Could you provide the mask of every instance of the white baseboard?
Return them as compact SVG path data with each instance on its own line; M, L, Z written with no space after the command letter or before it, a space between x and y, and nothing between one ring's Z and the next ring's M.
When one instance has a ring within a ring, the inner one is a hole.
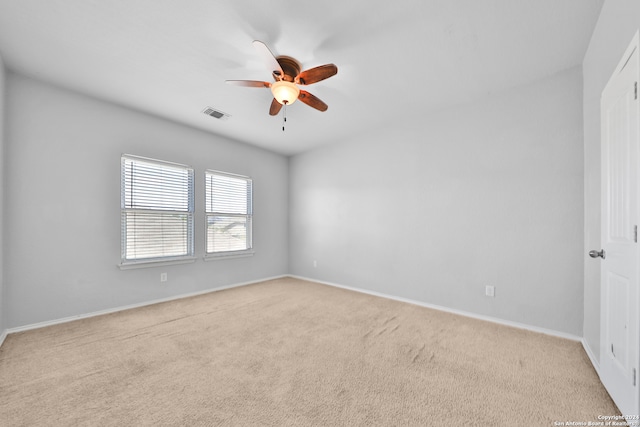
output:
M492 317L473 313L432 304L420 301L409 299L358 288L338 284L300 276L293 275L288 276L299 279L318 283L340 288L353 291L375 296L407 303L437 310L467 317L499 324L530 331L571 340L573 341L582 342L582 337L559 331L539 327Z
M343 285L295 275L286 274L283 275L265 278L253 281L239 283L211 289L159 299L78 315L31 324L5 330L0 337L0 346L8 334L41 328L73 321L146 306L205 294L209 293L253 284L285 277L290 277L313 282L398 301L446 312L463 316L531 331L581 342L597 372L598 366L591 350L581 337L567 333L534 326L464 311L419 301Z
M583 347L599 377L600 377L600 374L599 363L595 356L595 355L585 339L583 338L581 341Z
M1 347L5 340L8 334L8 331L4 329L0 335L0 347Z
M0 346L7 334L37 329L54 325L97 316L118 312L122 311L151 305L210 293L244 286L285 277L289 277L289 275L280 275L247 282L238 283L221 287L163 298L140 303L117 307L84 314L66 317L7 329L4 333L0 342Z

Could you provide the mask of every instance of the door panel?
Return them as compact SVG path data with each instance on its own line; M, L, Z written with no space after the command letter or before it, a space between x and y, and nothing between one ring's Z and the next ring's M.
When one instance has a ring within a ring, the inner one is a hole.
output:
M615 363L614 367L623 373L632 370L631 361L629 356L630 350L629 330L628 326L630 318L629 307L629 279L612 273L609 273L606 285L609 306L616 308L609 311L608 325L610 346L607 349Z
M631 167L630 162L632 156L629 135L629 126L627 114L630 110L630 104L634 94L627 91L611 101L610 108L607 112L608 147L609 169L609 221L607 241L621 243L625 242L629 243L631 239L630 202L631 197L630 192Z

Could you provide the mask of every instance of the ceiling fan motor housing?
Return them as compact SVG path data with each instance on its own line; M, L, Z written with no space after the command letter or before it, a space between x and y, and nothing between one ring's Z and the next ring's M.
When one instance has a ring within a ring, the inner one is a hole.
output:
M285 76L282 76L282 80L290 82L294 81L295 77L299 75L301 71L301 64L295 59L291 57L287 56L277 56L276 59L280 65ZM274 73L274 77L275 81L280 80Z

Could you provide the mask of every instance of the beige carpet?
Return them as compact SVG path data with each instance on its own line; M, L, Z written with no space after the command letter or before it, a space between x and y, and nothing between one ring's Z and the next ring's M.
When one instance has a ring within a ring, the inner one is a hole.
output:
M0 349L0 424L4 426L139 426L143 425L278 426L430 426L453 425L490 426L553 426L555 421L596 421L598 416L618 414L579 343L299 280L287 278L10 335Z

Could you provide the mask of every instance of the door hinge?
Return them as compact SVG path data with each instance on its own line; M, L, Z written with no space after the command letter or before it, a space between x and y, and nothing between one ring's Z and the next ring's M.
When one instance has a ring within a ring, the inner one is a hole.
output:
M636 82L638 81L634 82L634 99L637 100L638 98L638 82Z
M636 225L634 225L634 242L637 243L638 241L638 226Z
M632 376L633 386L636 386L636 370L634 367L632 371Z

